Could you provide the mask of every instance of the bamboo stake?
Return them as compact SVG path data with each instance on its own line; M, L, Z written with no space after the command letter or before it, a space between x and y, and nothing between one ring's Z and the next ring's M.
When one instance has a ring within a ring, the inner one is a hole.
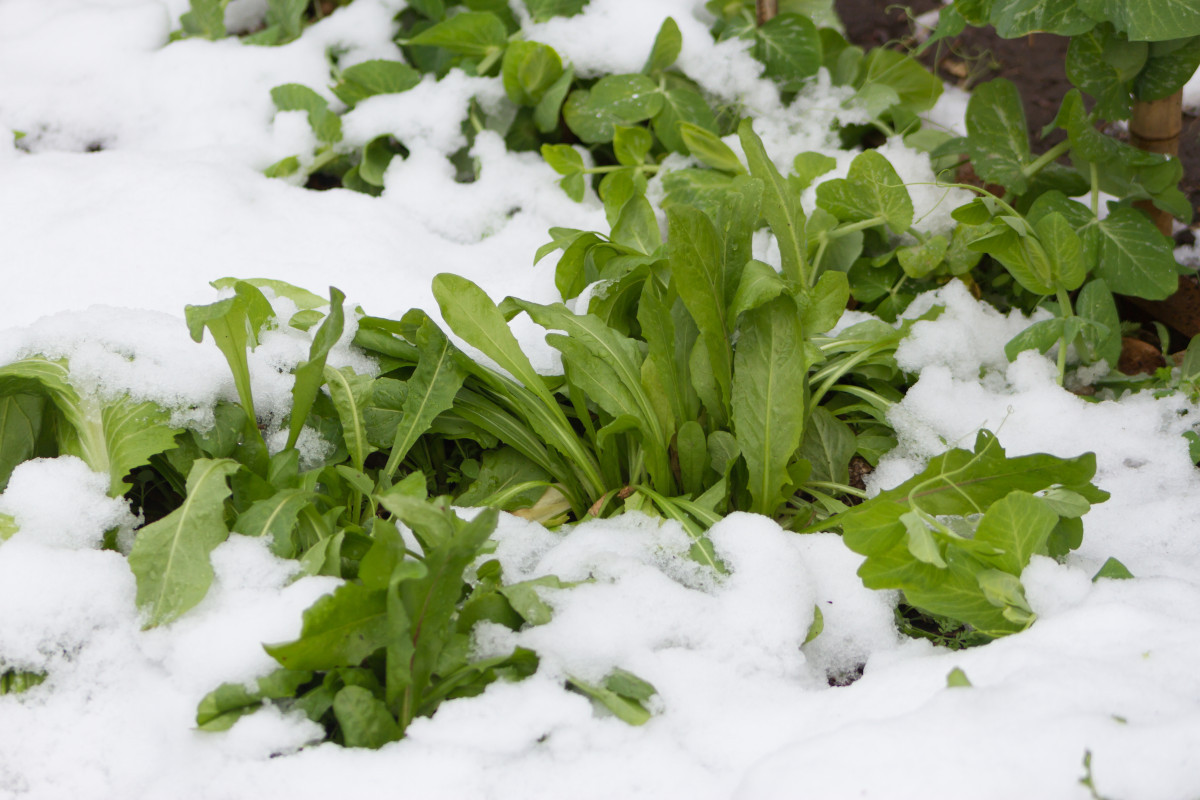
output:
M1182 124L1182 91L1157 101L1135 101L1130 127L1131 142L1142 150L1177 157ZM1194 279L1180 276L1177 293L1162 301L1149 301L1130 297L1134 304L1154 317L1189 337L1200 334L1200 287ZM1134 204L1148 213L1162 233L1169 237L1173 235L1173 219L1170 214L1157 208L1149 201L1140 201Z
M1129 130L1132 145L1149 152L1178 157L1179 141L1182 128L1182 90L1170 96L1156 101L1135 101ZM1164 235L1171 236L1173 219L1169 213L1156 208L1148 201L1143 201L1137 205L1146 210Z
M774 18L778 13L778 0L756 0L756 21L758 26L761 26L768 21Z

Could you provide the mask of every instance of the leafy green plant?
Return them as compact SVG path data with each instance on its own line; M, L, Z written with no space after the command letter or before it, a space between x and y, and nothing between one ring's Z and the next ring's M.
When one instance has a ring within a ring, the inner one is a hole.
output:
M844 273L830 267L829 248L814 242L810 257L798 185L780 176L748 124L740 132L751 165L747 170L713 135L684 127L692 143L743 172L709 191L704 209L678 201L669 206L666 243L648 201L635 190L617 211L611 234L556 229L538 257L561 248L555 283L569 299L597 280L604 283L584 310L508 298L498 305L468 279L440 274L432 287L444 319L454 333L504 369L504 375L444 346L437 357L465 374L439 391L442 425L456 419L501 444L510 478L488 477L518 492L551 488L563 499L557 507L546 493L542 502L577 519L625 508L652 508L683 523L696 540L696 557L716 565L702 531L729 510L748 509L786 520L801 514L804 521L845 507L836 497L858 493L849 483L848 464L858 454L873 463L892 442L885 412L899 397L898 372L889 357L903 333L883 323L858 325L833 338L817 336L838 322L850 294ZM826 243L874 227L910 228L912 208L905 189L881 156L862 155L848 178L831 185L818 202L841 213L846 223L824 208ZM548 330L547 342L562 354L563 377L539 376L506 324L519 312ZM359 344L386 357L396 334L414 342L413 327L430 323L415 312L382 337L385 321L370 321ZM751 234L765 221L784 244L784 274L751 258ZM408 389L428 397L432 384L413 373ZM405 457L393 450L389 463Z
M178 490L182 503L165 517L139 530L129 557L138 585L138 602L147 615L147 627L171 621L203 599L213 578L208 554L232 532L269 538L274 554L300 559L304 572L354 578L373 541L370 532L380 509L378 493L391 489L400 457L443 408L416 391L428 368L434 367L440 334L426 327L415 334L427 358L402 395L386 384L377 391L374 377L328 366L327 357L344 330L343 294L331 287L329 301L278 281L226 281L215 283L235 290L232 296L206 306L188 306L186 316L194 339L201 341L207 329L230 365L240 402L216 407L214 429L202 433L190 430L177 436L169 449L152 459L153 467ZM259 285L289 297L301 308L287 324L314 331L308 359L296 365L286 443L276 453L269 452L254 405L247 358L264 330L275 324L274 313ZM299 445L306 427L327 445L327 457L303 466ZM387 447L397 457L381 463L374 454ZM381 427L391 435L386 443L379 439ZM434 375L430 383L441 387L445 380ZM393 418L390 429L379 417Z
M207 696L198 709L197 724L205 730L223 729L268 698L299 707L345 745L377 747L400 738L414 717L430 714L443 699L477 693L502 673L524 678L536 669L538 659L529 651L518 650L503 658L472 663L468 657L469 631L456 627L464 595L463 573L480 553L496 523L496 511L486 511L467 524L445 506L426 505L411 480L384 496L383 501L414 523L422 551L420 558L410 555L395 524L378 519L372 529L373 543L363 558L358 580L344 585L306 610L299 640L266 647L282 668L260 682L257 694L228 683ZM465 621L521 619L505 597L493 590L476 594ZM272 691L281 680L290 692Z
M942 9L934 41L959 34L967 25L992 25L1003 38L1016 38L1040 31L1071 37L1067 58L1068 78L1097 100L1099 116L1106 119L1128 119L1134 102L1161 99L1179 90L1200 65L1200 11L1188 3L1165 0L1063 0L1035 5L1020 0L958 0Z
M931 459L923 473L825 521L820 528L839 527L849 548L867 557L857 572L868 588L902 590L905 602L937 620L950 620L943 630L967 626L954 636L982 641L1022 631L1036 619L1024 596L1020 576L1034 554L1061 558L1082 543L1082 517L1093 503L1105 501L1109 495L1092 484L1096 460L1091 453L1065 460L1044 453L1008 458L993 434L981 430L972 451L957 448Z
M1010 352L1060 343L1060 378L1069 342L1093 360L1112 360L1119 327L1110 291L1162 291L1175 272L1162 258L1138 260L1138 248L1158 247L1133 209L1122 206L1100 220L1096 198L1119 184L1129 196L1177 206L1170 169L1096 133L1075 94L1058 115L1069 141L1055 153L1033 158L1015 97L1001 82L983 87L968 109L968 137L952 141L920 130L916 114L935 102L941 85L907 55L851 48L833 26L827 2L792 3L766 25L753 25L749 2L710 3L717 38L746 37L787 100L824 67L873 118L868 128L908 139L943 160L966 151L983 178L1009 186L1004 198L986 194L954 212L961 229L935 237L917 228L911 195L886 157L868 148L853 159L844 178L820 181L836 164L828 155L803 152L783 174L746 119L734 126L675 65L681 48L679 28L666 19L641 72L580 79L551 47L519 38L519 24L506 5L451 7L427 0L401 12L397 37L409 63L376 60L342 68L333 54L330 92L345 109L455 69L500 80L516 113L503 129L511 149L540 149L570 197L581 199L594 180L608 219L608 232L555 229L537 259L560 250L554 281L567 304L492 299L464 277L438 275L432 289L447 327L501 369L470 359L420 310L395 320L363 316L354 343L379 361L379 374L361 374L326 363L345 326L344 296L332 288L328 300L279 282L222 280L227 298L185 311L195 341L211 336L231 367L238 402L219 404L208 432L152 426L130 454L103 451L104 406L98 428L80 412L59 365L44 360L5 367L2 467L42 453L77 452L110 470L117 492L132 468L172 491L177 503L139 531L129 556L147 626L171 622L201 600L214 578L208 556L232 532L268 538L273 553L300 561L304 572L349 580L314 617L343 614L341 603L384 605L371 624L401 631L414 611L389 599L434 588L425 570L439 547L458 540L453 558L475 560L487 537L446 510L450 502L502 508L551 525L635 508L678 520L693 537L695 559L722 569L703 531L732 510L749 510L804 530L828 518L863 548L859 521L884 503L850 484L851 462L873 464L896 442L886 416L906 384L891 355L911 323L863 322L829 336L851 298L893 321L916 289L969 273L985 254L1036 300L1054 295L1058 314L1010 342ZM895 502L904 547L868 556L908 559L903 588L913 606L992 636L1029 622L1015 580L1029 556L1078 533L1079 503L1053 502L1018 480L1014 497L954 493L965 505L932 508L924 487ZM255 691L228 689L208 722L267 701L323 697L320 718L349 743L377 745L400 736L412 717L441 699L429 668L405 685L389 640L342 663L288 663ZM272 175L330 173L346 186L378 193L390 158L405 155L403 143L381 136L356 153L342 149L340 108L310 88L288 83L271 91L280 112L303 112L321 145L311 159L292 156L267 170ZM255 406L247 357L267 329L282 324L313 333L309 357L294 369L293 408L287 421L262 419ZM1000 516L1020 512L1044 521L1055 512L1054 534L1022 544L1016 561L972 542L1006 534ZM507 325L516 314L528 314L562 357L563 375L539 375ZM645 714L646 688L618 674L600 684L574 681L574 687L632 719ZM1012 464L991 440L925 480L923 486L957 486L955 475ZM446 621L463 612L473 591L506 597L498 575L463 593L458 561L448 584L437 589ZM687 154L702 166L664 173L666 231L645 193L668 153ZM518 659L480 668L458 662L468 684L536 664ZM764 226L779 246L780 270L753 258L753 237ZM422 531L420 558L394 547L394 518ZM992 513L973 539L937 517ZM289 321L276 320L264 289L291 298L300 310ZM464 640L413 642L429 666ZM966 611L941 598L954 580L969 586ZM577 11L580 5L533 3L532 17ZM275 5L276 29L286 36L296 5ZM190 25L224 7L196 2ZM1078 161L1073 172L1052 163L1068 149ZM1094 500L1082 487L1091 473L1061 491ZM474 107L467 124L476 131L491 123ZM306 436L325 445L320 456L299 447ZM805 210L799 198L815 183L815 207ZM742 158L720 139L736 130ZM847 140L867 142L867 130L846 129ZM1068 199L1090 188L1092 208ZM427 491L449 499L428 504Z
M601 197L618 208L632 192L645 192L646 178L656 173L667 154L692 154L698 131L718 135L731 133L736 118L732 109L714 109L699 86L675 66L682 44L679 28L671 17L663 22L641 72L581 79L551 46L522 39L517 19L507 5L498 3L457 8L438 2L415 3L399 15L396 39L407 61L372 61L342 69L332 53L333 93L348 109L371 95L407 91L429 73L440 79L453 69L502 81L510 110L490 116L473 103L462 127L468 144L452 156L462 181L474 180L478 171L468 153L476 135L486 128L502 134L510 150L540 150L571 198L581 200L592 177ZM761 27L745 24L753 3L709 3L718 20L712 31L719 38L740 37L754 40L753 54L764 64L764 75L777 83L788 100L823 67L829 68L837 83L853 85L859 92L847 102L869 110L873 126L890 133L920 127L915 114L932 106L942 84L908 55L880 50L867 54L844 41L830 0L790 4L785 13ZM318 186L336 185L378 195L386 168L392 157L407 155L403 142L384 134L357 151L348 151L342 144L339 112L331 109L326 98L309 88L289 83L271 91L278 111L305 111L320 146L313 155L288 156L265 170L270 177L321 175ZM579 11L582 3L527 3L534 21ZM590 165L579 148L590 153Z
M714 33L719 41L735 37L751 41L753 55L764 64L764 75L778 83L782 91L793 94L815 75L822 64L822 40L813 16L819 16L834 27L840 27L840 23L832 12L831 3L793 4L795 10L785 8L775 17L760 24L756 18L754 3L715 1L705 5L717 18L714 27Z
M1191 211L1177 184L1182 170L1177 162L1133 148L1096 131L1077 90L1067 94L1055 123L1068 137L1040 157L1032 154L1019 96L1011 83L1000 78L977 88L969 101L966 118L968 136L945 141L932 151L938 158L964 153L980 177L1005 189L1002 196L967 184L943 184L972 190L981 196L952 212L960 226L951 237L931 237L878 256L859 258L850 269L856 299L888 318L912 298L897 291L906 281L955 276L990 284L993 299L1030 310L1040 305L1053 311L1056 318L1036 323L1013 339L1006 349L1010 359L1025 348L1045 352L1058 343L1059 382L1064 377L1068 345L1073 344L1085 364L1103 360L1115 367L1120 354L1120 325L1114 293L1161 300L1174 292L1181 269L1174 260L1172 243L1133 202L1151 202L1186 218ZM1103 191L1124 197L1102 214L1099 200ZM999 265L1002 271L988 282L988 263ZM1055 162L1065 153L1073 159L1072 169ZM1090 194L1090 205L1070 198L1079 194ZM985 264L978 264L981 254L991 257Z
M1113 293L1161 300L1174 292L1180 270L1173 256L1172 244L1145 214L1129 205L1133 200L1145 199L1185 216L1191 212L1177 185L1181 169L1178 163L1132 148L1095 131L1076 90L1066 95L1056 123L1067 131L1067 139L1040 157L1032 157L1019 98L1013 85L1001 79L979 87L967 106L968 137L943 144L944 151L964 150L982 178L1010 187L1007 201L988 194L953 212L956 219L971 227L969 249L989 254L1004 267L1021 292L1033 297L1056 296L1056 319L1037 323L1009 344L1010 357L1031 346L1044 352L1057 340L1065 345L1059 349L1060 382L1065 366L1066 344L1078 341L1080 354L1088 361L1105 360L1115 367L1120 349L1120 333ZM1107 215L1100 215L1099 200L1102 190L1127 195L1121 203L1111 203ZM1070 171L1053 160L1068 151L1076 165ZM1090 191L1090 207L1067 196ZM1075 315L1070 293L1076 291L1081 314Z
M1043 31L1071 37L1065 68L1075 88L1065 95L1055 121L1044 131L1065 130L1065 140L1034 157L1017 89L1002 78L975 88L967 109L967 136L942 143L934 155L965 155L982 181L1002 187L1007 208L1001 210L985 198L986 215L979 201L956 215L961 221L985 226L973 245L1002 263L1018 297L1056 296L1056 319L1039 324L1010 345L1010 354L1032 346L1044 352L1055 340L1063 342L1058 355L1061 376L1067 343L1073 342L1085 361L1105 360L1115 367L1120 345L1112 293L1159 301L1175 293L1180 273L1168 233L1172 217L1190 221L1193 209L1179 189L1182 165L1161 153L1173 153L1169 130L1149 130L1160 122L1170 125L1170 111L1156 105L1177 94L1200 65L1200 11L1171 0L1029 3L1018 0L958 0L943 9L932 43L959 34L966 25L992 25L1006 39ZM1100 122L1131 119L1134 144L1162 140L1142 150L1097 131ZM1068 293L1076 291L1085 313L1073 314ZM1104 215L1100 207L1101 192L1115 197ZM1068 199L1090 194L1090 204ZM1174 108L1176 140L1179 111ZM1058 162L1069 156L1070 167Z
M43 683L47 677L45 673L8 668L0 672L0 696L11 694L19 694Z
M764 65L764 76L777 82L785 100L791 101L799 89L825 67L834 85L852 87L856 92L845 104L868 111L870 122L846 127L840 134L847 145L859 144L872 129L889 136L920 128L918 114L931 108L942 92L942 82L906 53L881 47L867 52L850 44L842 34L842 26L830 0L786 0L776 3L775 15L760 20L754 0L710 0L705 6L715 18L712 32L718 40L737 38L752 41L752 52Z
M992 25L1000 36L1013 39L1039 30L1071 38L1065 65L1070 82L1095 100L1088 121L1130 119L1133 142L1155 153L1177 154L1181 90L1200 65L1200 11L1190 4L1167 0L1103 0L1067 1L1033 5L1017 0L958 0L942 10L934 41L959 34L966 25ZM1112 179L1119 190L1104 189L1122 198L1132 195L1124 184L1130 170L1140 166L1152 166L1155 162L1132 163L1130 156L1121 156L1115 164L1101 162L1101 176ZM1162 224L1172 215L1190 218L1190 207L1183 213L1154 196L1155 216L1160 228L1169 234L1169 227ZM1073 109L1071 117L1083 117L1081 110ZM1092 155L1081 154L1086 161L1096 161ZM1081 149L1078 141L1072 141L1072 149Z
M301 34L305 24L320 18L331 7L346 5L352 0L267 0L265 17L261 29L242 38L246 44L274 46L285 44L298 38ZM181 29L173 35L173 39L196 37L214 40L225 38L228 34L225 21L225 12L230 0L189 0L189 10L180 17Z
M680 48L678 27L669 18L659 33L642 74L604 76L589 90L572 91L563 114L566 125L592 152L598 166L588 167L572 147L544 145L542 151L548 163L564 176L562 185L575 200L582 198L585 175L604 175L598 191L607 206L620 207L631 190L644 191L643 177L658 171L656 155L671 152L692 156L715 169L737 173L736 158L713 137L732 132L728 111L715 115L704 102L697 86L672 67ZM706 5L716 18L712 31L717 40L736 38L753 40L752 54L764 64L764 76L774 81L788 102L825 67L836 85L851 85L858 91L846 104L866 109L872 118L869 126L851 126L842 132L848 142L857 141L868 127L878 128L888 134L920 128L916 114L932 107L942 90L940 81L906 54L880 49L867 54L851 45L839 34L840 24L828 0L784 3L781 14L762 25L755 24L754 2L714 0ZM694 191L712 179L691 170L680 170L666 179ZM636 125L649 118L653 137L643 134ZM613 156L603 146L611 141Z
M278 112L304 111L320 147L304 162L299 155L289 156L268 167L264 172L270 177L287 177L302 173L307 176L318 174L335 175L343 186L377 196L382 190L384 174L393 157L408 155L405 147L391 136L376 136L358 152L344 153L338 146L342 140L341 117L329 108L329 101L313 90L300 84L286 84L272 88L272 99ZM376 95L403 93L420 83L421 75L401 61L371 60L341 69L334 64L335 83L329 89L349 110L363 100Z
M146 464L151 456L170 446L177 431L169 425L169 413L150 402L133 400L127 397L108 400L80 391L72 384L69 365L63 361L32 357L0 366L0 488L6 485L14 467L29 458L63 455L79 456L92 470L109 475L109 495L118 496L126 492L129 472Z
M520 680L538 669L537 654L519 647L506 655L482 659L470 656L470 636L473 625L484 620L513 629L549 621L552 611L537 594L537 587L563 588L553 576L505 586L497 560L481 563L469 584L463 577L489 548L489 537L497 523L497 509L485 509L467 523L449 507L449 498L426 499L423 476L416 473L378 496L379 503L395 517L374 519L371 532L372 543L361 561L357 578L317 601L305 613L301 636L293 642L265 646L281 668L259 679L253 689L240 684L223 684L200 701L196 721L201 730L226 730L239 718L270 702L286 710L298 709L325 728L327 737L346 746L375 748L402 738L414 718L432 715L444 700L477 695L496 679ZM620 669L598 687L572 679L570 684L634 725L650 719L644 704L655 692L652 685ZM394 520L404 522L415 534L420 550L409 549Z
M375 60L341 69L334 59L332 93L349 109L370 96L408 91L427 73L442 78L451 68L500 80L516 114L487 115L473 104L463 128L469 144L453 158L464 163L475 136L486 127L500 132L512 150L542 150L551 166L564 175L564 187L573 198L581 199L584 188L583 174L635 172L642 178L657 170L657 161L667 152L688 152L677 128L682 121L716 131L717 120L696 84L672 67L682 46L678 27L669 17L661 29L642 72L581 80L550 45L519 39L515 18L505 9L469 10L450 15L440 7L423 9L433 16L413 18L402 15L398 40L410 62ZM407 155L403 143L390 136L376 137L359 152L344 152L339 115L320 94L304 86L289 83L271 90L278 111L305 111L320 146L312 157L290 156L266 169L272 178L299 174L332 176L346 187L376 195L381 190L383 174L392 157ZM561 142L566 136L586 143L604 164L586 169L579 153Z
M229 537L224 503L231 491L226 479L238 468L238 464L230 459L197 459L189 472L184 503L164 518L140 529L129 557L129 563L137 582L137 604L148 613L147 628L172 620L203 599L215 575L209 560L210 552Z

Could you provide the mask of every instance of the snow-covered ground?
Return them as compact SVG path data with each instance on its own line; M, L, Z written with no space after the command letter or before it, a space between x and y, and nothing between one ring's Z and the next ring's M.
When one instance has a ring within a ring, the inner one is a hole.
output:
M102 479L70 457L19 466L0 502L22 529L0 545L0 667L46 671L47 681L23 694L0 696L0 797L36 800L323 798L350 792L423 798L1088 798L1082 759L1090 751L1095 790L1108 799L1195 800L1200 794L1200 487L1183 438L1198 412L1178 396L1089 403L1055 386L1053 365L1029 351L1008 365L1001 347L1026 321L1000 315L952 284L917 303L947 307L938 320L918 323L897 356L919 379L892 416L901 442L871 478L882 489L914 475L925 459L990 427L1010 453L1098 454L1097 483L1113 497L1087 514L1084 545L1063 564L1037 557L1022 577L1038 620L1028 631L971 651L949 652L895 633L892 595L865 590L854 573L860 560L832 534L793 535L760 516L732 515L710 533L732 575L718 581L687 558L688 540L679 527L634 514L554 532L509 516L500 523L498 555L512 581L547 574L597 581L549 596L557 615L547 625L508 635L542 655L537 676L447 704L379 752L306 745L320 734L311 722L267 708L220 734L194 730L195 704L218 683L261 675L275 665L259 645L296 637L302 610L338 583L331 578L295 578L295 564L272 557L263 542L234 534L213 556L217 580L203 603L170 625L142 632L125 557L96 547L104 530L133 522ZM412 155L393 162L380 199L344 191L312 192L260 175L264 166L315 146L302 114L274 114L269 88L288 81L326 87L328 46L345 48L344 62L397 56L389 23L401 0L356 0L283 48L245 47L233 40L166 43L186 0L0 0L0 364L34 353L69 358L74 381L102 393L128 391L195 416L234 389L217 348L190 341L182 306L217 298L207 282L226 276L279 278L321 293L332 283L373 315L431 306L430 278L444 270L464 274L498 297L555 300L551 258L531 266L550 226L604 229L599 202L570 203L538 156L507 154L497 136L479 137L480 181L458 185L444 157L462 145L458 128L470 97L496 102L496 82L457 76L363 103L344 120L349 142L400 129ZM717 97L742 100L781 165L801 150L834 148L827 126L839 102L816 89L787 109L738 46L711 44L700 0L593 0L583 16L529 27L529 38L551 43L581 71L638 70L663 17L673 16L685 37L681 66ZM601 677L614 665L636 672L658 688L654 719L638 728L598 714L586 698L563 690L561 676ZM267 341L251 356L256 395L269 413L289 402L283 369L306 356L308 343L294 332ZM923 180L920 158L892 145L887 152L907 180ZM1108 557L1121 559L1135 580L1090 580ZM263 3L232 0L229 19L254 19ZM961 96L937 110L942 125L961 119ZM804 645L815 604L823 611L824 633ZM831 687L827 678L857 671L864 675L847 687ZM342 346L330 360L361 364L361 357ZM517 329L525 345L538 347L532 327ZM946 685L957 667L973 686ZM25 131L21 151L7 131Z

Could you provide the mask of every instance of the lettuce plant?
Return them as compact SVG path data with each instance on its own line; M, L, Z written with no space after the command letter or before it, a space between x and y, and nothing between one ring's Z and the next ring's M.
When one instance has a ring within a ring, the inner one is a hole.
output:
M151 402L129 398L105 399L77 389L72 383L69 363L33 356L0 367L0 488L6 485L14 466L31 458L64 455L79 456L92 470L109 475L109 494L118 496L126 492L130 471L147 464L151 456L170 446L178 430L169 426L169 413Z
M378 496L379 503L412 530L419 548L409 547L393 520L376 518L371 531L372 543L362 559L357 576L307 609L299 639L265 647L281 667L249 686L224 683L201 700L195 717L200 730L225 731L238 719L270 702L286 710L297 709L324 727L328 738L347 746L375 748L402 738L414 718L432 715L443 700L476 695L497 679L520 680L538 669L537 654L520 646L505 656L474 658L470 651L471 628L482 620L516 629L524 625L547 623L553 612L537 594L537 587L563 587L553 575L517 584L503 584L499 563L491 559L470 570L486 552L499 515L495 508L484 510L467 523L450 510L448 498L426 499L423 476L415 474ZM650 716L643 703L656 692L651 684L618 669L600 687L572 679L570 684L633 725L644 723Z

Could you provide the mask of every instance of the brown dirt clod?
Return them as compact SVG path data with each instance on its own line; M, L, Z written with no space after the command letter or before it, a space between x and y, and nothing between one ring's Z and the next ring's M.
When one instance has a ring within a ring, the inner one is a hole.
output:
M1152 374L1158 369L1167 365L1162 353L1156 346L1133 337L1123 337L1122 342L1122 350L1118 365L1119 371L1127 375L1146 374Z

